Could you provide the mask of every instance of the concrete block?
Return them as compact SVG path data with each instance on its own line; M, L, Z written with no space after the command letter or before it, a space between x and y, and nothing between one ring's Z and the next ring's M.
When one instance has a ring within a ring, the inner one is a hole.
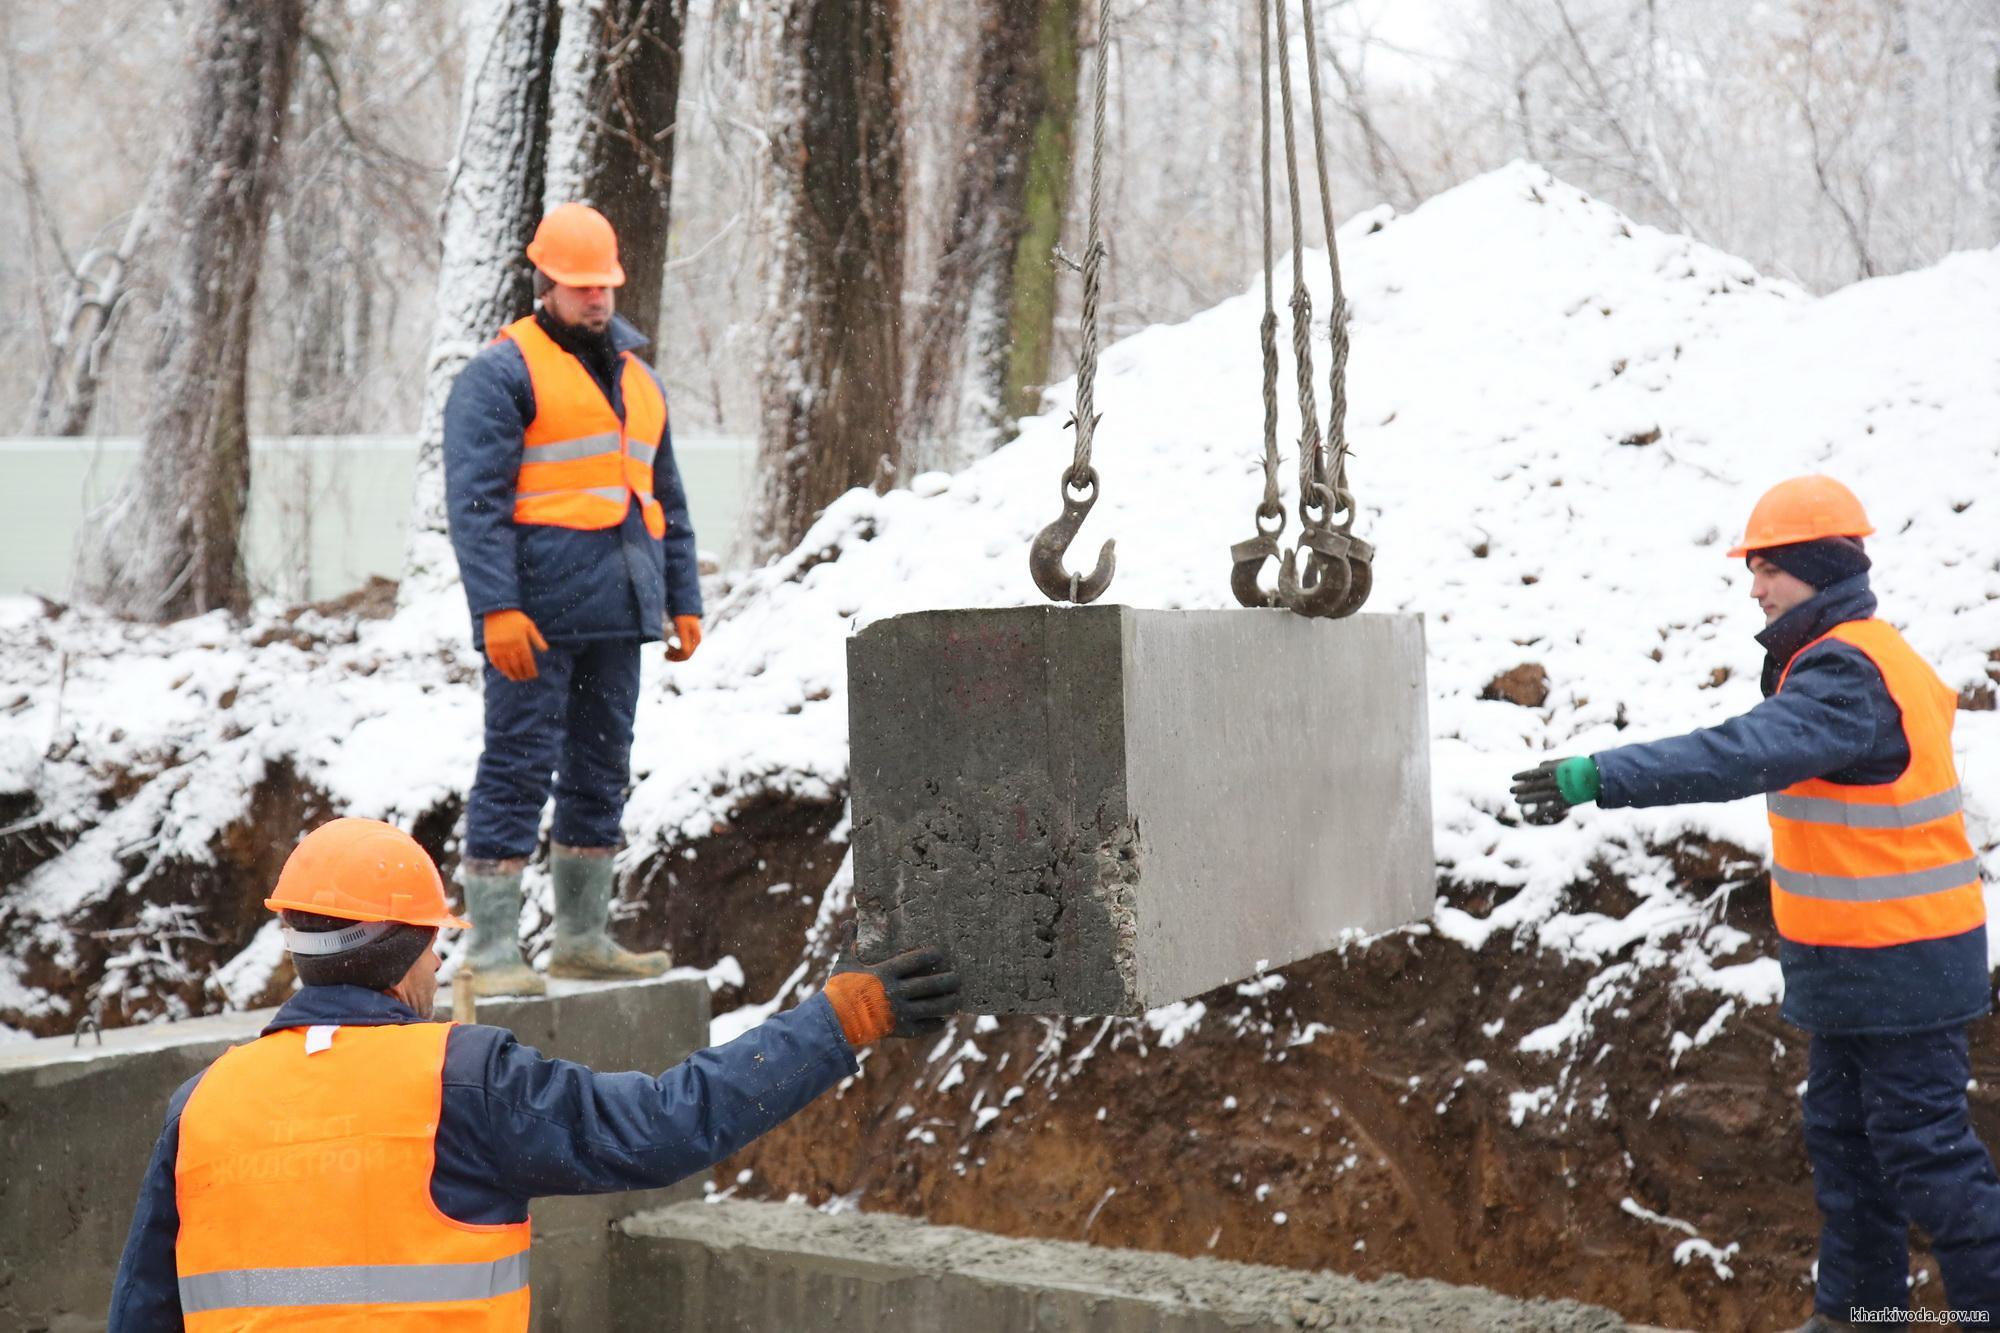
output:
M273 1012L265 1010L107 1031L102 1046L59 1038L0 1043L0 1241L0 1328L59 1331L101 1330L137 1193L172 1091L231 1046L255 1037ZM708 991L704 979L680 977L638 984L553 983L550 997L481 1001L479 1021L509 1028L540 1051L607 1070L642 1069L655 1073L708 1044ZM614 1222L632 1212L701 1193L699 1179L668 1190L537 1201L533 1211L536 1236L531 1265L536 1330L602 1330L612 1322L608 1251Z
M1611 1311L1570 1301L1520 1300L1431 1280L1362 1281L1342 1275L1052 1241L1010 1238L883 1214L824 1214L805 1206L731 1201L677 1205L627 1218L612 1251L618 1333L647 1333L668 1325L682 1333L789 1333L809 1329L855 1329L878 1333L1022 1333L1274 1333L1312 1328L1368 1329L1391 1333L1478 1329L1486 1333L1626 1333L1627 1324Z
M863 954L939 941L952 949L971 1013L1134 1014L1330 948L1347 932L1373 932L1428 917L1435 896L1422 621L1397 614L1313 622L1279 611L1170 611L1107 607L940 611L897 617L871 625L849 641L855 892Z

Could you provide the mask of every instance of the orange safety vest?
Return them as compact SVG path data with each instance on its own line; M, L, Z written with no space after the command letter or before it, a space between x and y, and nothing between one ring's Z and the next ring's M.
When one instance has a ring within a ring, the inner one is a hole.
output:
M1978 863L1964 828L1961 791L1950 745L1957 696L1888 622L1873 618L1842 623L1814 644L1833 639L1858 649L1875 664L1900 712L1911 762L1899 779L1880 785L1844 785L1813 778L1767 798L1773 837L1772 908L1780 935L1799 944L1870 948L1955 936L1985 924L1985 905Z
M190 1330L472 1330L523 1333L529 1325L528 1224L478 1225L455 1222L437 1209L431 1191L448 1023L283 1030L227 1051L204 1075L181 1113L175 1175L180 1224L175 1251L185 1326ZM309 1031L332 1043L307 1054Z
M558 345L530 315L507 326L501 334L518 345L529 372L536 412L524 435L524 450L515 485L514 522L590 530L612 528L622 522L634 497L638 498L647 532L656 540L666 535L665 515L653 492L653 464L667 425L667 406L656 382L631 351L621 353L621 389L626 418L621 423L600 385L578 359Z

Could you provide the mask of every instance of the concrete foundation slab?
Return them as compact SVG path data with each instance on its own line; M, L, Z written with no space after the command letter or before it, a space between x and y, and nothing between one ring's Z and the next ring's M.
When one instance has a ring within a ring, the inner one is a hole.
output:
M0 1043L0 1229L0 1328L67 1332L104 1329L114 1277L136 1199L172 1091L229 1047L255 1037L273 1012L266 1010L109 1031L100 1047L87 1037L80 1047L67 1038ZM684 975L639 984L553 983L549 997L480 1001L479 1021L508 1028L541 1051L609 1070L666 1068L708 1043L708 989L704 979ZM613 1222L634 1211L699 1194L698 1179L669 1190L537 1201L533 1211L536 1235L531 1265L536 1330L602 1330L613 1321L607 1259Z
M1568 1301L1518 1300L1434 1281L1391 1278L1368 1282L1337 1275L1051 1241L1014 1239L882 1214L825 1215L805 1206L733 1202L689 1203L636 1215L622 1223L611 1261L621 1333L671 1327L683 1333L787 1333L809 1329L865 1329L875 1333L1244 1333L1346 1328L1415 1333L1448 1330L1487 1333L1626 1333L1628 1325L1612 1311Z
M864 956L935 941L950 947L965 984L965 1009L981 1013L1134 1014L1327 949L1349 932L1373 932L1428 917L1435 897L1422 621L1392 614L1317 622L1279 611L1162 611L1114 606L945 611L895 617L869 626L849 642L854 858L860 947Z

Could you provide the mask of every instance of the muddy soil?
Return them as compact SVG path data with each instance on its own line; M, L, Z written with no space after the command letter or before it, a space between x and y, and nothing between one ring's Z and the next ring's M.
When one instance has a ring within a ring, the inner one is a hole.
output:
M1794 1092L1805 1076L1805 1041L1767 1006L1728 1016L1717 1037L1674 1058L1672 1035L1697 1033L1722 1003L1714 994L1679 992L1666 968L1636 970L1619 982L1579 1051L1555 1057L1520 1053L1519 1037L1562 1016L1598 971L1497 939L1479 953L1420 933L1295 964L1260 984L1201 997L1206 1013L1175 1045L1140 1021L963 1020L937 1048L889 1042L868 1055L863 1076L719 1169L716 1184L745 1198L833 1200L1017 1236L1069 1239L1375 1277L1393 1273L1476 1284L1521 1297L1570 1297L1612 1307L1636 1322L1710 1331L1791 1328L1808 1315L1817 1227ZM1987 1143L2000 1142L2000 1041L1988 1023L1975 1040L1975 1115ZM1674 858L1697 891L1735 882L1748 858L1738 849L1690 842ZM1774 948L1762 884L1728 894L1726 920ZM1620 915L1637 901L1623 884L1604 876L1576 888L1579 907ZM1918 1303L1939 1304L1935 1261L1917 1253ZM1501 895L1467 885L1447 889L1458 905L1484 911Z
M1711 1040L1675 1053L1675 1036L1699 1033L1725 1001L1680 988L1666 966L1623 957L1589 967L1497 937L1476 953L1420 930L1306 961L1155 1020L961 1019L944 1041L873 1048L861 1076L716 1171L716 1185L743 1198L833 1200L996 1232L1380 1277L1394 1273L1607 1305L1636 1322L1709 1331L1792 1327L1806 1315L1817 1222L1797 1126L1805 1041L1765 1006L1723 1015ZM94 1005L106 1026L223 1008L212 974L246 945L263 919L261 903L298 831L327 814L323 796L282 768L201 863L154 862L145 880L69 921L71 957L18 937L0 903L0 934L56 1002L40 1013L0 1013L0 1022L41 1034L67 1032ZM757 798L701 840L643 861L626 875L618 934L634 948L670 942L681 962L704 966L733 953L747 984L716 995L718 1010L771 995L798 966L808 926L842 857L840 803ZM1764 887L1744 850L1692 841L1667 849L1686 888L1715 897L1719 917L1754 937L1734 962L1773 948ZM2000 1031L1976 1026L1974 1113L1986 1141L2000 1144ZM31 866L72 838L19 809L0 843L0 865ZM1547 1055L1520 1052L1520 1037L1563 1016L1589 987L1599 999L1578 1042ZM1623 917L1639 899L1606 871L1572 887L1570 908ZM416 833L453 871L456 807L420 818ZM1441 893L1479 915L1507 897L1488 885L1444 883ZM1919 1303L1937 1306L1936 1264L1918 1248ZM256 1001L276 1002L292 981L282 966Z
M127 883L124 890L80 906L53 933L0 896L0 946L21 961L21 981L47 994L45 1001L27 1010L0 1008L0 1022L39 1037L72 1032L86 1017L105 1027L196 1016L230 1007L215 973L246 948L269 917L262 905L300 831L328 817L327 803L321 794L281 762L268 770L243 817L226 827L207 849L207 859L184 855L160 855L147 843L120 851ZM42 819L42 812L25 807L0 836L0 880L9 883L70 847L85 829ZM293 988L290 964L282 962L266 986L238 998L240 1008L275 1003ZM114 780L101 800L107 814L120 797L121 784Z
M798 966L802 944L817 912L820 896L844 858L846 843L828 840L844 817L844 801L808 802L763 795L732 812L727 823L717 823L706 839L649 859L628 876L621 893L621 922L616 933L629 948L658 948L663 938L678 964L705 968L732 954L744 973L744 987L719 990L712 999L716 1012L772 996Z

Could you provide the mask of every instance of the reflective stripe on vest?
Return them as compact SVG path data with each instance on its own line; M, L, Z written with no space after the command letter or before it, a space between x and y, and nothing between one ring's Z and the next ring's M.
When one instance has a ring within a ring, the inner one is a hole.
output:
M636 496L649 534L657 539L665 535L665 515L653 492L653 464L667 424L666 405L655 380L629 351L620 355L620 394L626 413L621 423L602 387L576 357L557 345L531 316L512 323L501 334L519 347L530 378L536 414L524 432L522 457L515 481L514 520L518 523L592 530L614 527L622 522Z
M483 1300L515 1292L529 1285L528 1253L523 1252L490 1262L448 1264L370 1265L343 1267L249 1269L206 1273L179 1279L179 1291L184 1315L253 1307L295 1307L358 1304L403 1304Z
M1864 805L1818 797L1799 797L1777 792L1768 798L1769 813L1798 822L1871 829L1911 828L1962 812L1963 806L1961 788L1955 786L1949 791L1902 805Z
M1839 876L1798 872L1774 866L1773 877L1783 891L1798 896L1845 902L1875 902L1934 894L1958 887L1979 878L1978 862L1972 858L1961 862L1919 871L1869 876Z
M186 1326L193 1333L292 1328L310 1308L312 1327L407 1331L439 1329L521 1333L529 1327L528 1223L474 1226L442 1215L431 1196L448 1024L329 1028L331 1044L307 1043L305 1029L277 1032L230 1050L205 1072L181 1114L175 1172L180 1227L174 1251Z
M1844 623L1824 636L1858 649L1874 663L1900 712L1911 761L1903 774L1888 784L1858 786L1808 779L1770 797L1767 804L1773 836L1772 906L1779 933L1795 943L1848 947L1879 947L1962 934L1985 923L1985 906L1978 862L1964 830L1962 794L1950 746L1957 697L1887 622L1871 619Z

